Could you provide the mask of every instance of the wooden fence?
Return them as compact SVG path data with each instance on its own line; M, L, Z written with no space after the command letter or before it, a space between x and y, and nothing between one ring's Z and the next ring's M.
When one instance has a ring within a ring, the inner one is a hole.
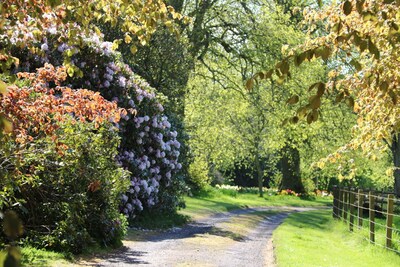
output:
M334 199L333 202L333 217L344 221L349 227L349 231L356 232L362 234L372 243L400 254L400 199L394 197L394 193L358 189L343 187L334 187L333 192Z

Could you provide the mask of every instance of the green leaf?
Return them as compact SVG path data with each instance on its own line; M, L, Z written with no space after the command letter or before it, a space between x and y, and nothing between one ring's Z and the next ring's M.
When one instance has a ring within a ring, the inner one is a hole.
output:
M295 56L294 60L295 66L300 66L304 61L306 57L306 52L304 52L300 54Z
M13 127L12 123L4 118L1 118L0 116L0 123L1 121L0 125L3 127L0 127L1 128L3 128L3 131L6 133L11 133L13 129Z
M321 97L324 93L326 88L326 87L325 83L322 83L322 82L318 85L317 96Z
M69 50L66 50L66 54L68 57L72 57L74 54L72 50L71 49L67 49Z
M308 91L311 91L313 88L321 86L319 85L322 84L325 86L324 83L320 82L317 82L313 84L309 87Z
M357 12L360 14L362 14L364 2L366 1L362 0L357 0L356 5Z
M323 60L327 60L329 57L331 53L331 49L327 46L325 46L322 48L321 55L321 56Z
M321 100L320 96L316 95L312 95L314 96L311 96L309 100L310 106L313 109L318 109L321 105Z
M270 70L264 74L264 78L267 79L272 77L273 71L272 69Z
M287 60L283 60L281 63L279 68L282 74L287 74L289 70L289 64Z
M318 120L318 111L315 109L311 111L307 116L307 123L310 124Z
M282 77L280 77L275 81L280 85L282 85L284 82L284 76L280 76Z
M137 47L134 45L133 44L130 48L130 52L133 54L135 54L137 51Z
M362 70L362 66L361 65L357 60L353 59L350 61L350 64L355 67L357 71L361 71Z
M335 99L335 103L338 103L342 101L344 97L344 93L342 92L338 94Z
M365 51L366 50L368 46L368 42L364 40L363 42L362 40L359 46L361 52Z
M256 73L253 77L254 79L258 77L261 79L264 79L264 75L266 75L262 72L260 72Z
M394 92L393 90L390 90L388 93L391 98L394 105L398 104L397 103L397 96Z
M360 46L362 40L361 39L357 33L355 32L354 31L353 36L354 43L356 46Z
M336 24L332 27L332 31L338 33L339 33L343 26L341 22L340 22Z
M380 53L378 49L375 45L371 40L369 40L368 45L368 49L370 53L374 55L376 59L379 59L380 57Z
M351 108L355 107L354 106L354 99L350 96L346 98L345 101L345 102L347 105L348 106Z
M379 87L383 92L386 92L388 90L389 86L389 84L385 81L381 83Z
M377 19L377 18L373 13L369 12L363 12L362 14L364 22L365 21L376 21Z
M346 1L343 5L343 11L346 16L350 14L352 11L352 5L350 1Z
M306 56L309 61L313 58L315 52L316 51L312 49L310 50L309 50L305 53L307 53Z
M347 40L346 36L339 35L341 36L337 36L336 39L336 40L338 43L347 41Z
M71 78L74 74L74 70L73 67L69 67L68 66L67 73Z
M291 118L290 122L294 124L298 123L299 119L297 116L295 116Z
M308 106L302 106L304 107L300 107L297 111L298 112L296 112L299 117L304 118L307 113L308 109L309 109Z

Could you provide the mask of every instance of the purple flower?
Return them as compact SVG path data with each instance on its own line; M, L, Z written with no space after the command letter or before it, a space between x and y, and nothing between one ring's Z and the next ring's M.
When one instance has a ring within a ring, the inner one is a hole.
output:
M118 81L119 86L121 87L125 87L126 85L126 78L123 76L119 76ZM134 105L135 104L131 105L133 107ZM133 100L132 101L133 103Z
M48 50L48 46L47 43L45 43L41 45L41 50L43 51L47 51Z

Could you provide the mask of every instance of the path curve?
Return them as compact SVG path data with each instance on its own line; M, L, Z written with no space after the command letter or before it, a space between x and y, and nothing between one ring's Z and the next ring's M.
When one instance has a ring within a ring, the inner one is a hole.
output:
M272 233L291 212L299 212L313 209L314 208L286 207L264 207L243 209L217 214L188 224L181 228L175 228L148 236L143 240L124 241L124 247L110 254L88 261L82 261L77 265L82 266L115 267L138 266L200 266L204 267L225 266L231 267L236 266L266 266L271 267L275 266L272 241ZM253 228L246 232L246 236L240 236L225 226L232 221L246 215L250 216L244 219L251 220L251 214L262 211L272 211L272 215L264 216Z

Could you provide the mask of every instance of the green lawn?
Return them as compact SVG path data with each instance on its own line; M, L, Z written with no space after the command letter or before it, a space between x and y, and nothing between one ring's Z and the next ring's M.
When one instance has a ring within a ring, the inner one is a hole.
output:
M359 234L349 232L348 227L344 223L333 220L329 209L313 211L291 214L275 232L273 236L277 261L279 267L294 266L298 267L305 266L309 267L316 266L335 266L339 267L358 266L400 266L400 256L376 246L371 245Z
M259 197L257 194L249 193L225 194L218 192L213 192L210 194L194 197L186 197L185 200L187 208L178 212L181 214L189 216L193 218L198 218L211 215L218 212L224 212L236 209L251 207L282 206L305 207L320 207L327 206L332 204L332 199L328 197L319 197L315 200L304 200L298 197L294 196L270 195L267 192L263 198Z

